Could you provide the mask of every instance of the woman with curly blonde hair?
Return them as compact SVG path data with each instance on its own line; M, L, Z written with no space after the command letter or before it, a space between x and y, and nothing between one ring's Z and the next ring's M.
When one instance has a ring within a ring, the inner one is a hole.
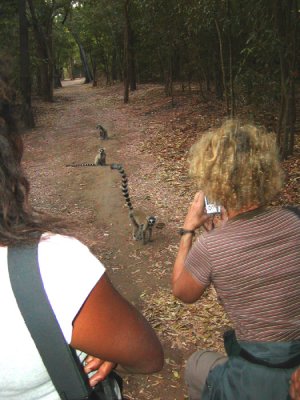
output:
M224 334L224 343L227 355L210 351L198 351L189 358L186 369L186 380L190 400L209 399L244 400L279 400L288 398L290 376L300 362L300 230L299 207L270 207L270 203L282 188L283 176L274 135L259 127L231 120L224 123L220 128L205 134L192 147L190 153L190 173L196 179L200 189L190 206L180 233L181 239L173 270L172 283L174 295L186 303L193 303L201 297L207 287L212 284L231 321L233 329ZM222 204L221 222L218 226L201 234L193 244L194 232L202 226L207 228L212 217L205 210L204 195L213 203Z
M237 121L229 120L218 129L205 135L190 149L190 172L199 182L199 186L204 188L209 199L217 202L226 208L236 210L256 204L261 205L268 204L281 189L283 175L279 160L276 144L276 139L274 135L252 125L242 125Z

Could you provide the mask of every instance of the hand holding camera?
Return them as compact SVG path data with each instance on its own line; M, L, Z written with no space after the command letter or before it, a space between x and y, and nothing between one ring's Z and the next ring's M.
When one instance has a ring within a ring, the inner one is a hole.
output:
M200 192L197 192L190 206L184 222L183 229L193 231L199 228L209 217L205 212L204 207L205 204L204 199L204 194L202 191L198 191Z
M196 193L193 201L190 206L184 224L183 229L189 231L194 231L202 225L206 231L210 231L222 220L227 220L225 210L221 206L210 202L207 198L202 191Z

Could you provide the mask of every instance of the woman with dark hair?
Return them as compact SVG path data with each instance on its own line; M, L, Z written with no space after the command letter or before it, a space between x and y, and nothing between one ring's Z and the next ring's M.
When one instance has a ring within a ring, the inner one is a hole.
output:
M186 371L186 380L191 400L207 399L248 400L280 400L288 398L289 380L293 371L300 362L300 229L299 208L269 207L270 202L282 187L283 175L278 155L275 136L258 127L233 121L228 121L219 128L204 134L190 151L190 172L196 178L201 190L196 194L185 219L178 253L174 266L172 280L174 295L186 303L194 303L201 297L207 287L212 284L230 319L235 331L228 331L223 338L227 355L210 351L198 351L188 359ZM195 230L209 222L210 218L205 209L204 192L210 202L223 205L222 222L213 229L200 235L194 243Z
M22 170L21 161L23 149L23 143L16 130L10 108L10 94L6 80L0 74L0 265L0 315L1 323L0 340L2 344L0 366L0 394L1 399L28 400L39 399L58 400L59 396L50 378L18 308L12 289L8 272L7 247L35 243L40 234L38 249L38 264L46 293L66 341L74 348L92 356L85 369L87 373L97 368L97 372L90 382L93 386L101 380L118 364L129 372L146 374L160 370L163 365L163 353L161 345L154 331L142 315L115 290L108 278L104 267L85 245L70 235L61 221L42 214L33 209L29 202L29 183Z

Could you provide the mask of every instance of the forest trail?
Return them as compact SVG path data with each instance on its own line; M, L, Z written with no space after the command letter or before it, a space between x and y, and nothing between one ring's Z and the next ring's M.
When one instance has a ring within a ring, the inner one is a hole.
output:
M63 89L56 90L54 104L36 103L37 128L25 133L25 168L31 180L33 202L37 207L54 214L67 214L78 222L78 236L88 245L96 256L103 262L114 285L122 294L139 308L143 310L143 298L163 290L170 291L170 275L178 238L174 231L182 220L177 213L178 194L160 180L160 165L151 155L139 150L143 142L143 119L131 117L127 112L128 106L123 105L122 89L117 93L108 88L100 89L83 84L83 80L65 81ZM167 360L163 372L150 376L125 376L125 393L128 398L137 400L150 399L178 400L184 398L182 378L182 364L184 359L179 349L172 349L172 342L163 339ZM85 167L73 168L64 166L71 163L93 162L99 147L104 147L107 155L107 163L115 162L122 163L129 178L130 193L134 207L142 206L158 216L158 221L167 224L163 230L154 229L153 241L145 246L132 240L128 214L120 188L121 177L117 171L113 171L108 167ZM101 141L95 126L99 123L108 130L109 140Z
M124 105L123 100L123 87L120 83L112 86L98 87L83 84L83 80L63 81L63 89L56 89L53 103L34 102L37 127L24 133L25 147L24 165L31 182L31 196L35 206L52 214L69 215L77 224L75 235L89 246L92 252L103 262L114 285L124 296L141 310L157 332L163 344L165 352L165 365L162 372L148 376L124 376L125 388L124 393L129 400L186 400L183 377L185 359L198 348L205 348L222 350L222 332L228 323L226 315L216 300L215 292L211 289L194 305L185 305L174 299L171 293L170 277L179 241L177 230L182 226L187 208L197 189L187 176L187 156L188 150L199 134L211 127L219 125L225 114L223 105L213 100L202 103L197 96L179 93L173 104L165 97L161 85L140 85L137 91L130 94L130 104ZM93 162L99 147L104 147L107 155L107 163L117 162L122 164L127 174L130 194L134 207L141 207L157 217L160 224L165 224L163 229L154 229L152 242L146 245L132 240L127 208L120 189L121 175L107 167L66 167L66 164ZM288 173L288 182L279 202L284 203L299 204L300 195L299 188L300 146L296 146L296 155L284 164ZM109 140L101 141L96 127L97 123L103 125L108 130Z

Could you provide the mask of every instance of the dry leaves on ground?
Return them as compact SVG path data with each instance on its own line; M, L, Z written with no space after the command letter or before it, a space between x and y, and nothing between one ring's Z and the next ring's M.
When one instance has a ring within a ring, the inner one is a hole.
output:
M207 348L223 352L223 345L222 334L226 327L230 326L230 322L223 308L218 302L216 293L213 287L210 287L198 302L190 305L184 304L180 301L176 299L168 289L163 289L159 290L155 293L143 293L141 296L143 313L155 329L160 337L165 341L171 341L173 348L188 350L190 347Z

